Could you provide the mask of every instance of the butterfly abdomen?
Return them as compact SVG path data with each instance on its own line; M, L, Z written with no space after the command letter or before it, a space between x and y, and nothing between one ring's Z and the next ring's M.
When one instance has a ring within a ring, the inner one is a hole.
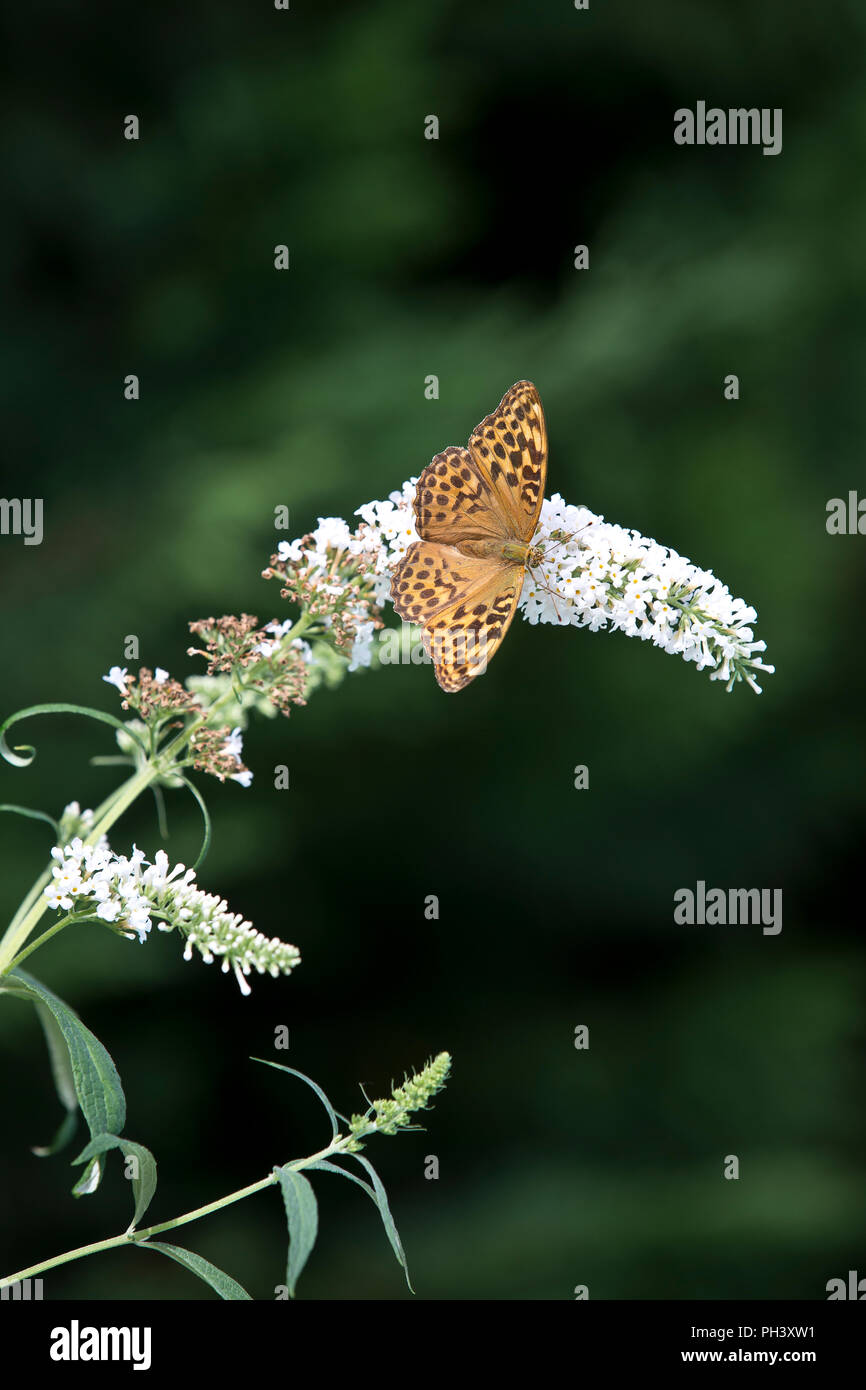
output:
M520 541L483 538L459 541L457 548L465 555L483 559L500 559L506 562L525 565L529 548L527 544Z

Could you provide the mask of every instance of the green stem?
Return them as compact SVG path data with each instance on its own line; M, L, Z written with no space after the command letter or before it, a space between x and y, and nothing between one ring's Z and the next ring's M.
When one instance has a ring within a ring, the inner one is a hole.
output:
M232 684L231 688L218 698L198 717L184 727L159 753L158 758L161 763L167 760L174 764L180 749L186 744L198 730L209 723L214 713L222 704L232 702L239 703L244 690L249 687L242 686L238 693ZM305 611L298 621L282 640L289 643L306 632L314 625L314 619ZM252 668L253 675L256 668Z
M15 930L33 904L40 896L42 892L49 882L51 877L51 865L41 872L20 904L7 929L7 935Z
M279 1181L278 1173L274 1170L268 1176L217 1200L165 1222L137 1231L129 1232L71 1250L0 1279L0 1289L86 1256L126 1246L140 1244L153 1237L200 1219L266 1189ZM345 1152L348 1145L364 1135L376 1131L373 1125L361 1134L338 1135L325 1149L286 1165L292 1170L299 1171L318 1161Z
M52 865L49 865L38 877L17 909L7 929L7 935L15 930L43 891L50 881ZM124 791L127 784L123 783L111 791L94 813L94 818L98 823Z
M9 967L10 972L18 967L23 961L28 956L40 946L74 920L82 920L93 921L93 918L84 918L80 919L74 918L72 914L67 914L33 941L22 951L17 954Z
M233 687L219 697L200 717L191 721L150 761L107 797L95 813L93 825L85 843L92 847L107 832L144 789L156 781L160 773L170 769L177 761L177 755L199 729L209 722L215 710L230 700L237 701L238 696ZM0 978L11 969L13 960L25 958L18 952L48 907L43 890L50 883L52 865L48 865L32 886L13 917L0 943ZM293 641L315 623L309 614L304 613L284 640ZM47 939L47 933L38 940Z

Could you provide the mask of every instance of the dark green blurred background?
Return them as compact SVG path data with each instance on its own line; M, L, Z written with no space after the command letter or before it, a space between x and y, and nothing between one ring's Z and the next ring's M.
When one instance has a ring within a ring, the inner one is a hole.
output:
M86 927L41 951L33 970L78 1009L117 1060L131 1105L127 1130L161 1162L154 1222L213 1199L326 1142L322 1113L306 1089L247 1059L271 1053L274 1027L291 1027L290 1064L313 1075L346 1111L442 1047L454 1053L454 1078L420 1134L373 1143L421 1298L567 1298L583 1282L593 1298L823 1298L826 1280L865 1267L861 894L864 772L862 618L865 539L825 534L826 501L864 484L864 11L855 1L796 7L783 0L649 4L493 3L229 4L37 4L5 14L5 215L0 223L6 495L45 497L45 543L2 538L3 712L50 699L118 707L101 677L136 632L143 662L189 674L187 621L225 613L288 614L259 573L273 547L273 506L290 505L296 534L387 492L472 428L519 376L536 381L552 437L549 488L680 550L754 604L777 671L761 697L723 686L636 640L516 624L488 677L456 699L440 693L427 666L355 675L286 720L255 724L245 739L254 788L205 782L216 838L200 878L261 927L299 944L305 962L289 981L256 980L251 1000L159 933L142 949ZM59 1118L36 1016L13 1000L0 1009L4 1125L0 1201L2 1272L125 1228L130 1198L116 1161L97 1196L73 1202L68 1158L34 1159ZM320 1175L321 1238L299 1288L302 1298L409 1298L372 1208L355 1189ZM40 749L30 770L0 770L0 799L57 811L71 798L95 806L116 776L87 759L113 750L110 731L76 720L41 720L21 729ZM180 1234L265 1299L285 1275L282 1205L272 1192ZM45 1297L198 1298L201 1286L178 1267L129 1250L48 1274ZM783 887L784 932L675 926L672 893L702 878L712 885ZM673 110L696 103L784 108L784 149L676 147ZM50 847L40 825L3 817L2 914L9 917ZM200 834L191 798L170 799L170 855L190 862ZM159 848L153 805L142 801L112 835L115 848ZM272 790L274 764L290 765L291 792ZM123 401L123 376L141 376L141 402ZM141 117L139 143L122 139L123 115ZM290 245L291 271L273 270L274 244ZM589 764L590 791L572 790L574 764ZM723 377L740 375L741 400L723 400ZM740 1182L721 1179L728 1153L740 1156ZM440 1156L440 1181L423 1180L424 1155ZM576 1024L591 1027L590 1052L573 1049ZM571 268L579 242L590 245L590 270ZM423 918L429 893L442 901L438 924ZM422 138L429 113L442 122L439 142ZM439 374L441 399L424 400L427 374Z

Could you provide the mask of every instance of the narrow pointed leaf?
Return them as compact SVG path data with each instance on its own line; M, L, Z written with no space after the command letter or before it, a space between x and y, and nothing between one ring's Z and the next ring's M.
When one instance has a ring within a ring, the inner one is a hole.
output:
M46 1039L53 1078L58 1096L67 1113L49 1144L32 1147L32 1152L38 1157L46 1157L58 1152L69 1142L76 1130L78 1103L69 1051L62 1033L52 1013L43 1003L33 1001Z
M147 1240L139 1242L137 1247L144 1250L152 1250L162 1253L186 1268L215 1290L222 1299L234 1301L251 1300L251 1296L242 1286L223 1271L196 1253L167 1243Z
M24 817L44 821L52 827L56 838L59 833L59 827L57 821L47 813L13 804L0 804L0 812L15 814Z
M67 1111L75 1111L78 1107L78 1100L75 1087L75 1081L68 1047L62 1031L53 1014L43 1002L35 1002L35 1009L45 1035L55 1087L59 1098Z
M290 1297L294 1298L297 1281L315 1244L318 1231L318 1210L315 1195L310 1183L302 1174L285 1165L278 1170L288 1224L289 1244L287 1267L287 1285Z
M72 1188L72 1195L76 1197L90 1195L99 1187L104 1173L104 1165L98 1155L91 1160L81 1177Z
M154 1155L146 1147L128 1139L111 1134L102 1134L94 1138L73 1161L74 1165L83 1162L116 1148L120 1149L125 1159L132 1157L136 1159L137 1175L130 1178L135 1204L133 1218L128 1230L132 1231L140 1222L151 1202L157 1186L157 1167Z
M378 1174L371 1163L362 1154L354 1153L349 1156L360 1164L370 1176L376 1195L376 1200L388 1238L397 1259L404 1271L408 1287L414 1293L409 1276L407 1260L391 1213L385 1188Z
M303 1073L287 1066L265 1059L252 1057L251 1059L285 1072L302 1080L316 1093L326 1110L331 1121L332 1129L332 1137L336 1138L339 1132L339 1128L335 1111L323 1090L310 1078Z
M17 968L5 977L3 989L14 996L42 1006L50 1013L67 1050L74 1091L92 1137L117 1133L123 1129L126 1118L126 1103L119 1075L110 1054L70 1007L27 972ZM92 1167L74 1190L78 1193L94 1190L101 1176L103 1165L99 1164L97 1169Z
M62 1151L70 1142L74 1136L77 1129L77 1105L76 1110L65 1115L52 1140L47 1145L31 1146L31 1152L38 1157L48 1157Z
M320 1170L337 1174L351 1181L364 1190L378 1208L379 1203L374 1189L367 1183L337 1164L321 1159L306 1165L305 1171Z

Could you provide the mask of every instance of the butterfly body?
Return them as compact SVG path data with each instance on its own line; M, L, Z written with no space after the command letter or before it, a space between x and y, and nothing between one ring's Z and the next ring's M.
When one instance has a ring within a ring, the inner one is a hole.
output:
M483 671L502 641L516 611L543 498L547 464L547 434L541 402L532 382L516 382L493 413L476 427L466 448L451 446L433 458L418 480L414 508L419 541L411 544L392 573L392 594L397 615L421 625L424 647L432 657L437 680L443 690L457 692Z
M484 559L501 560L509 564L516 563L525 566L529 549L529 545L518 540L497 540L480 539L465 541L455 546L462 554Z

